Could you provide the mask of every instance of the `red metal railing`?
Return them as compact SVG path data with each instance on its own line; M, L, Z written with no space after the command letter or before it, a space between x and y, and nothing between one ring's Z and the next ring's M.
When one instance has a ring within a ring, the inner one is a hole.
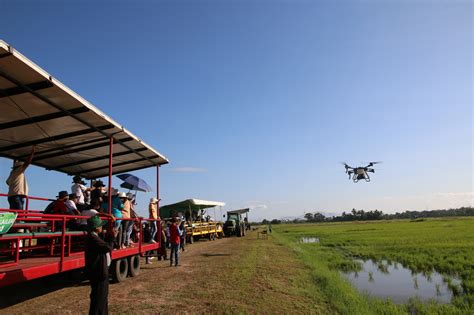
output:
M16 222L13 226L14 229L16 223L18 228L22 228L30 230L30 232L4 234L0 236L0 243L6 243L11 245L5 248L0 248L0 257L6 258L10 257L14 258L0 263L0 268L10 267L18 264L20 260L20 252L24 252L32 257L34 253L41 254L51 257L57 257L56 247L60 249L59 261L60 271L63 271L65 257L71 256L73 246L77 246L77 252L81 252L84 248L79 241L75 243L72 242L73 237L85 236L87 232L81 231L67 231L68 222L79 219L88 219L88 216L68 215L46 214L35 211L0 209L0 212L14 212L18 214ZM139 226L140 234L138 238L138 253L143 256L144 252L142 251L144 242L143 227L143 222L150 221L157 221L157 234L161 235L161 220L157 220L140 218L133 218L131 219L118 219L124 221L135 221ZM33 240L45 239L49 239L48 244L37 244L33 245ZM51 231L34 232L35 227L46 228ZM106 215L100 215L105 220L110 220L110 217ZM61 224L61 233L56 232L60 222ZM158 241L154 249L159 249L160 245ZM24 255L26 260L28 255Z

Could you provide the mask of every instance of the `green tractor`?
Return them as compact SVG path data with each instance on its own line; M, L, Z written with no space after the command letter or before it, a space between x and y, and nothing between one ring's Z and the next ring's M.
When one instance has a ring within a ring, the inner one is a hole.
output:
M227 218L225 222L223 227L225 236L233 236L235 235L239 237L245 236L245 234L248 224L248 216L249 208L245 208L247 209L242 209L230 211L227 212ZM244 219L243 214L246 214Z

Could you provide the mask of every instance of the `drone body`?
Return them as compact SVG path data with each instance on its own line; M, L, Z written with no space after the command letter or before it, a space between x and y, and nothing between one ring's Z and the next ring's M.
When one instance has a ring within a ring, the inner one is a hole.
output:
M354 168L345 163L342 164L345 166L346 173L349 177L349 181L352 177L353 182L356 183L360 180L365 180L366 182L370 182L370 178L369 174L370 172L375 173L375 172L374 168L370 168L376 164L380 163L382 162L370 162L367 166L363 167L358 167Z

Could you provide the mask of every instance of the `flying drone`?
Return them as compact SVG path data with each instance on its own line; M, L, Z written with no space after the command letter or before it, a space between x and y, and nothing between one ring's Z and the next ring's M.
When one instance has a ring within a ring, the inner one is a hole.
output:
M370 172L375 173L375 172L374 168L370 168L376 164L382 163L380 162L369 162L368 166L362 167L355 167L357 168L352 167L345 163L342 164L345 166L346 175L347 173L350 181L352 175L352 179L354 183L356 183L360 180L365 180L366 182L370 182L370 178L369 174Z

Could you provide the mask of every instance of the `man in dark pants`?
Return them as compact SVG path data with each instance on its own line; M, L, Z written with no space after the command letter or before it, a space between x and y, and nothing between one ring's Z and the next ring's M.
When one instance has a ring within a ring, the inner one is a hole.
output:
M114 247L115 236L116 232L112 230L107 233L104 240L98 236L102 233L102 226L106 224L106 221L102 221L98 215L95 215L87 220L88 228L88 235L86 244L85 257L86 273L90 281L91 286L89 314L108 314L108 293L109 279L108 268L111 262L111 258L110 254Z

